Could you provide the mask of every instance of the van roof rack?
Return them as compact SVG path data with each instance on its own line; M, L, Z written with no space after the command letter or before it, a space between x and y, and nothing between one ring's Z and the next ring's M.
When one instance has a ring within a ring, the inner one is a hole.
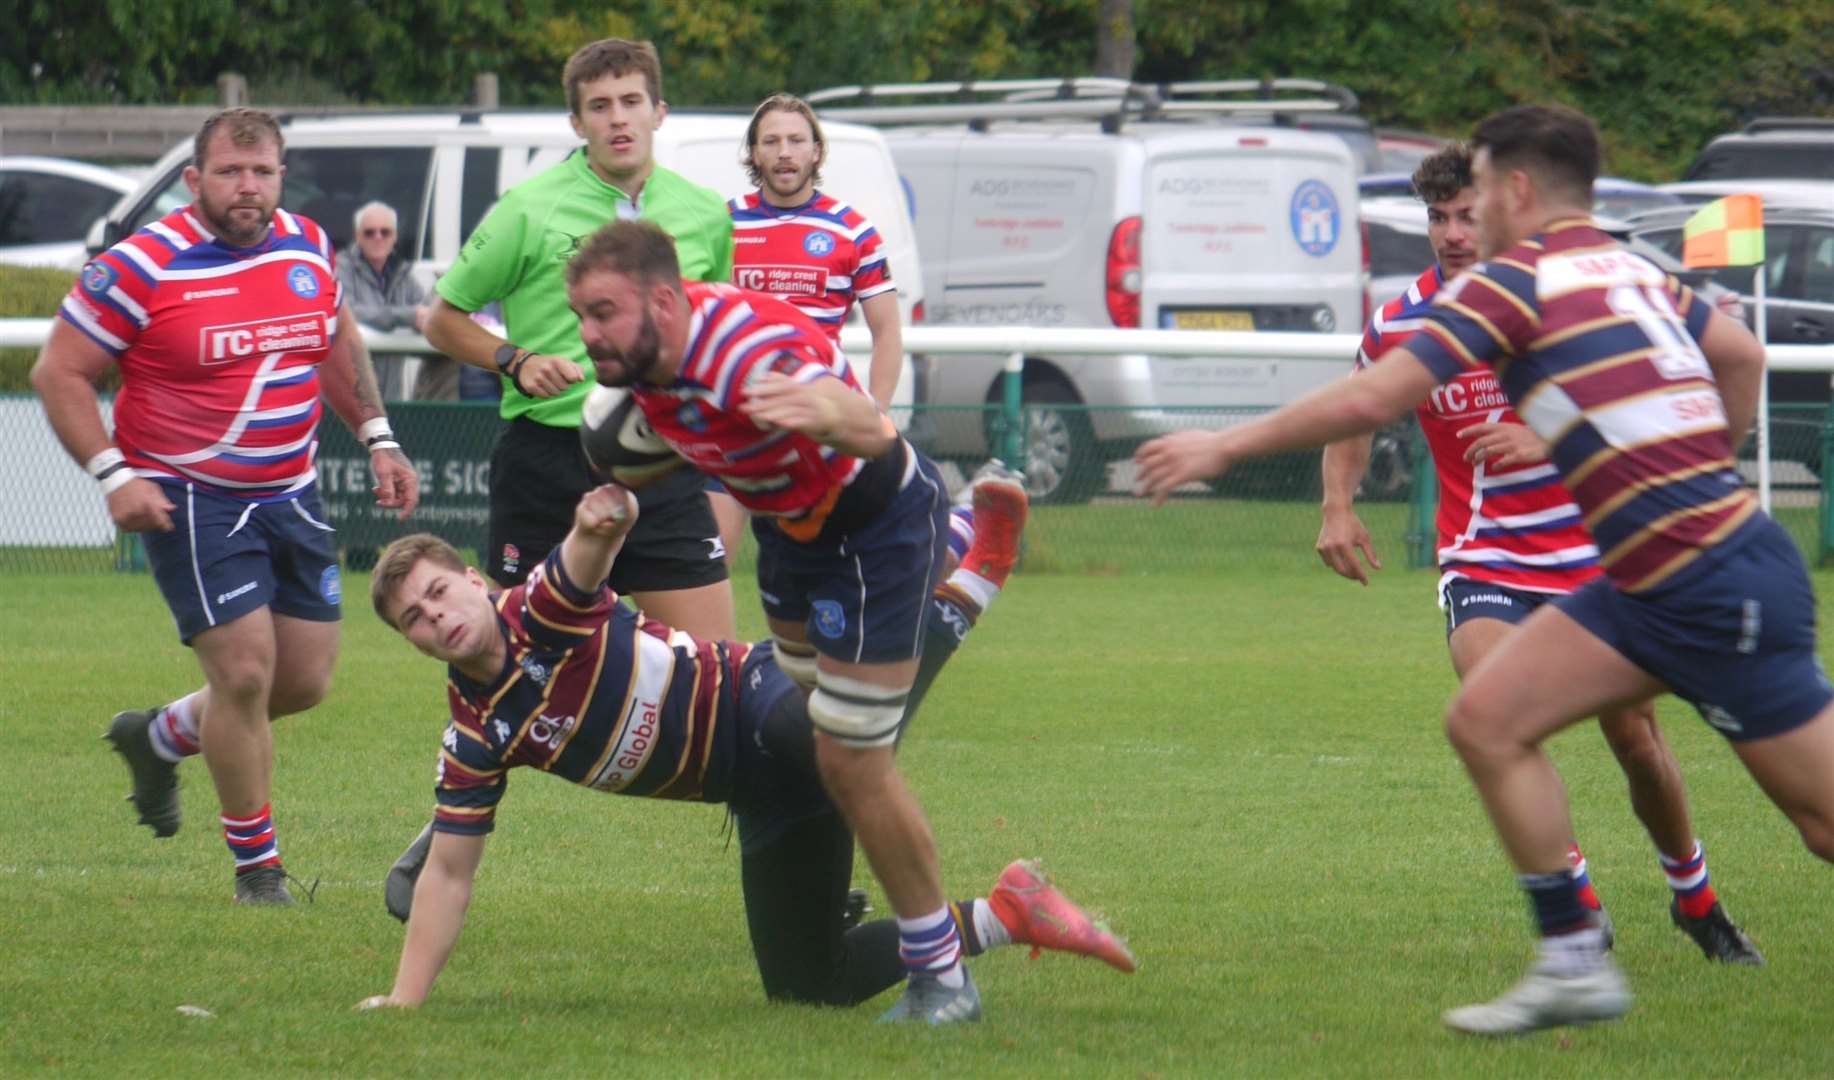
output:
M1768 116L1755 118L1742 129L1743 134L1757 134L1795 130L1805 131L1834 130L1834 117L1811 117Z
M1106 77L1073 77L837 86L812 92L804 98L826 118L872 124L965 123L979 131L995 120L1061 119L1096 119L1111 133L1128 120L1214 116L1354 112L1359 105L1355 94L1345 87L1312 79L1211 80L1151 84Z

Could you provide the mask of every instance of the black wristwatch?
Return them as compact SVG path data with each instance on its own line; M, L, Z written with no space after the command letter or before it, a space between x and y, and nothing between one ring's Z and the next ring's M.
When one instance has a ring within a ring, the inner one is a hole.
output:
M513 377L510 370L517 357L523 350L512 343L507 342L497 348L494 354L494 361L500 372Z

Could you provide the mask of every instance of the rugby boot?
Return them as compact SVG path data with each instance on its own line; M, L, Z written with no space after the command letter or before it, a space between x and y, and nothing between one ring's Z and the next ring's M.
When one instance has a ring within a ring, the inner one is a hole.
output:
M1602 936L1603 949L1607 951L1613 950L1615 943L1615 926L1607 910L1602 907L1593 911L1594 921Z
M866 889L854 888L849 890L843 905L841 920L843 932L857 926L862 922L865 915L873 910Z
M934 1026L938 1025L980 1021L982 1014L980 997L968 969L962 966L963 985L958 988L945 987L935 975L920 975L909 978L900 999L877 1020L881 1023L922 1023Z
M1121 971L1131 973L1137 969L1137 961L1122 938L1112 932L1106 925L1093 919L1052 884L1036 861L1021 859L1006 866L987 900L1015 943L1032 945L1031 955L1035 958L1046 948L1096 958Z
M1510 990L1489 1002L1453 1009L1443 1014L1442 1020L1455 1030L1475 1035L1512 1036L1556 1026L1575 1025L1617 1019L1629 1011L1633 1000L1621 972L1607 956L1597 967L1579 974L1558 975L1538 965Z
M1729 917L1717 900L1705 916L1697 918L1683 914L1677 899L1672 899L1670 909L1671 919L1677 927L1687 933L1703 951L1707 959L1731 964L1749 966L1764 966L1766 961L1747 935Z
M411 912L414 893L418 878L428 859L433 829L430 822L421 831L392 866L385 878L385 902L388 912L402 922L406 922Z
M1019 558L1021 537L1028 515L1029 499L1022 482L1007 475L988 475L977 479L971 488L975 533L974 540L961 562L961 568L976 574L997 586L1002 586Z
M159 709L123 711L115 715L104 737L125 760L132 779L132 791L128 798L139 812L139 822L151 827L157 838L171 837L179 830L181 817L177 788L176 765L159 757L152 747L149 729Z
M287 887L288 875L282 866L276 865L259 868L238 874L235 879L235 901L240 904L275 906L290 906L295 902Z

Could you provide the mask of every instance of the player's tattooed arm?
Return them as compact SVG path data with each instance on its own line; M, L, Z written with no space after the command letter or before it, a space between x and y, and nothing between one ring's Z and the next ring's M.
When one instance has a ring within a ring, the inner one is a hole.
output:
M339 328L323 366L321 384L325 400L354 433L366 422L386 415L370 353L349 307L345 305L339 312Z
M378 506L399 511L399 517L405 519L418 504L419 473L403 453L390 428L367 347L347 304L339 312L339 327L320 371L321 397L369 450Z

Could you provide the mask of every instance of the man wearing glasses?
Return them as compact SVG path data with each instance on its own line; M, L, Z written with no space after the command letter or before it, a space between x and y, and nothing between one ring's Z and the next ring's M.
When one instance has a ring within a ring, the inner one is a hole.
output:
M372 201L359 208L354 215L354 241L337 264L337 276L342 282L353 314L361 324L378 330L421 330L429 310L424 289L413 277L409 263L397 254L397 212L384 202ZM380 392L385 400L403 398L403 356L399 354L373 354ZM415 398L438 396L425 378L416 379ZM456 369L448 372L456 390Z

